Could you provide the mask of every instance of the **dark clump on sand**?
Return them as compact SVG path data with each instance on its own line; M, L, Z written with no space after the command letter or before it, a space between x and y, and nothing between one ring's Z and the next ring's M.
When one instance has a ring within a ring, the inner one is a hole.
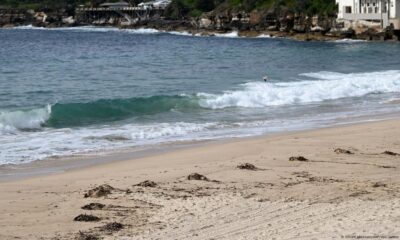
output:
M355 154L349 150L344 149L340 148L337 148L333 151L337 154Z
M141 182L133 186L148 187L156 187L157 185L158 184L153 181L148 180Z
M113 223L109 223L103 226L102 229L108 231L113 232L121 230L123 227L124 229L124 225L120 223L116 222L111 222Z
M372 187L376 188L380 187L384 187L388 186L384 183L380 182L377 182L373 184Z
M243 163L245 164L241 164L237 166L238 169L251 170L255 170L259 169L254 165L249 163Z
M197 173L193 173L189 175L188 175L187 179L190 180L198 180L205 181L209 181L209 179L203 175Z
M106 184L99 186L90 190L86 193L85 193L84 197L86 198L91 197L96 198L106 196L110 194L111 194L112 190L114 190L115 189L111 186Z
M104 208L105 206L104 204L98 203L92 203L88 204L82 207L82 209L87 210L100 210Z
M99 238L97 236L90 234L85 233L80 231L77 237L76 236L76 240L98 240Z
M385 151L381 154L391 155L392 156L396 156L400 155L399 153L397 153L390 151Z
M79 215L73 219L75 220L73 221L93 222L96 222L102 220L99 217L91 215L83 214L81 214Z
M294 157L290 157L289 160L290 161L296 161L307 162L310 160L302 156L292 156Z

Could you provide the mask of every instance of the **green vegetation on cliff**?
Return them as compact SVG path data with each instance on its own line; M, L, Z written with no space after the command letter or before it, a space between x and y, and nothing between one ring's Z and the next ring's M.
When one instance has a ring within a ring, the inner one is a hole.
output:
M193 17L201 15L202 13L211 11L216 9L223 10L233 10L249 12L256 9L261 10L271 10L280 12L282 10L307 14L308 15L320 14L321 15L331 15L336 11L335 0L172 0L172 2L166 10L166 16L176 19L189 16ZM115 2L119 0L0 0L0 6L12 8L35 9L50 9L55 10L63 8L71 9L82 4L89 6L97 6L104 2ZM141 0L125 0L135 5L143 1ZM147 2L151 0L143 0Z
M80 5L93 6L97 6L102 3L107 2L116 2L120 0L0 0L0 6L8 8L34 9L47 9L56 10L62 8L74 8ZM141 0L124 0L133 4L137 4Z
M172 18L179 18L187 16L199 16L201 13L210 11L215 9L224 10L233 10L249 12L255 10L271 10L275 12L286 11L297 13L302 13L311 16L316 14L323 15L330 15L335 14L337 8L336 7L335 0L172 0L172 2L168 8L166 14Z

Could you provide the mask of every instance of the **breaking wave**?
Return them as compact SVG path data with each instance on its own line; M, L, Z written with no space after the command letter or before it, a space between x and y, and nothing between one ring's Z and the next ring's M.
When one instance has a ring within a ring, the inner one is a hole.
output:
M217 109L229 107L245 107L249 108L294 104L301 104L350 97L358 97L375 93L400 92L400 70L364 73L354 73L346 74L331 72L322 72L301 74L300 76L308 78L308 80L304 80L288 82L252 82L243 84L242 89L234 91L227 91L222 94L209 94L205 93L199 94L200 99L200 106L208 108Z
M237 107L248 108L259 108L273 106L310 103L352 97L360 97L365 95L394 92L400 92L400 70L378 72L342 74L333 72L321 72L300 74L301 80L286 82L251 82L240 85L237 90L226 91L218 94L202 93L191 95L159 96L143 97L124 99L104 99L91 102L78 103L58 103L41 108L25 111L0 111L0 132L6 132L18 130L37 129L44 127L54 128L75 127L118 121L131 118L173 111L187 112L199 109L217 109Z

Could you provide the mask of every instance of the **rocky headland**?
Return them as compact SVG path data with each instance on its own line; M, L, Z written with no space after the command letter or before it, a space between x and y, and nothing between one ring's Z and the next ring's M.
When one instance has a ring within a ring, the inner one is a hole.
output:
M69 27L90 25L97 26L110 26L124 28L151 28L166 31L175 31L186 32L195 35L203 35L208 36L233 32L237 32L238 36L249 37L264 36L284 38L289 38L302 41L328 41L342 39L353 39L375 41L385 41L387 40L398 41L400 37L400 33L390 28L382 29L378 26L358 24L349 26L343 22L338 22L335 16L329 16L321 17L317 15L313 17L309 17L305 15L288 12L282 12L278 14L276 12L264 10L254 10L250 12L226 10L215 10L205 13L198 17L190 17L179 19L170 19L160 14L154 14L144 19L136 19L134 22L127 24L123 16L104 14L105 15L97 14L96 18L73 11L64 9L53 10L49 11L39 11L19 9L0 9L0 27L6 28L30 25L37 27L55 28L56 27Z

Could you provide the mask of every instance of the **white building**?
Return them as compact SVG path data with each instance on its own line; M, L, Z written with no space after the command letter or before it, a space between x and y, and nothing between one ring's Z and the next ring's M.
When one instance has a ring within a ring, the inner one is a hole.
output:
M335 0L339 7L338 12L338 20L357 21L368 21L376 23L380 23L384 28L393 24L395 29L400 29L400 0Z

